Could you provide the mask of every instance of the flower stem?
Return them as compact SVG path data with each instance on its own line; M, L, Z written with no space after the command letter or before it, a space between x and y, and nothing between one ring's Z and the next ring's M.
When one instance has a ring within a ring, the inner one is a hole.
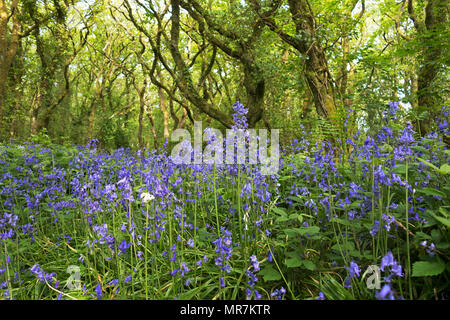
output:
M407 258L407 266L406 264L407 272L408 283L409 289L410 299L413 299L413 297L411 279L411 274L410 255L410 251L409 230L409 215L408 188L408 159L406 159L405 166L405 179L406 184L405 201L405 212L406 222L405 220L406 226L406 236Z

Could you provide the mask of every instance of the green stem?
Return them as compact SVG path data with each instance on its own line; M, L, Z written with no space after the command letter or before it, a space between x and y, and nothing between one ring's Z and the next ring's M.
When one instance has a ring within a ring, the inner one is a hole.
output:
M277 262L274 254L272 250L269 245L269 250L273 260L277 268L285 283L287 287L287 288L291 295L293 300L296 300L295 296L290 287L279 266Z
M148 215L149 213L148 206L147 204L146 216L145 233L145 237L144 242L145 242L144 246L145 256L145 294L146 300L148 300L148 270L147 272L148 264L148 255L147 251L148 237Z
M407 257L407 273L409 289L410 298L412 301L413 297L412 289L411 276L410 253L409 231L409 215L408 188L408 159L406 159L405 170L406 187L405 198L405 203L406 231L406 235Z

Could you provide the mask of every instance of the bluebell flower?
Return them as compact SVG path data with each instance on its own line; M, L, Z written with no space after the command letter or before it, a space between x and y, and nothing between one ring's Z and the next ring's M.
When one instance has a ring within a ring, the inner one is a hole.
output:
M389 284L385 284L381 289L376 295L377 299L382 300L395 300L393 291L392 290Z
M425 240L421 242L420 245L425 248L426 252L431 256L434 256L435 254L434 249L435 251L435 247L434 243L430 243L430 245L429 246L426 240Z
M380 269L383 271L388 266L392 266L394 263L394 259L393 255L391 251L390 251L382 258L381 263Z
M233 106L233 112L234 110L233 116L234 126L233 124L232 129L246 129L248 126L247 120L245 116L248 112L248 108L247 110L238 100Z
M383 110L383 113L382 111L385 121L387 122L390 120L394 120L396 119L396 115L398 111L399 107L399 103L398 101L388 102L389 109L387 110Z
M126 254L128 247L129 249L132 243L128 243L124 240L123 240L118 247L119 251L120 250L119 254L121 253Z
M286 290L282 287L279 289L273 290L275 291L270 294L271 297L276 297L277 300L282 300L283 296L286 294Z
M228 272L231 270L231 266L228 262L231 258L233 249L232 244L231 232L229 232L225 227L221 227L222 236L213 241L213 243L216 247L215 252L219 255L215 259L215 264L221 267L221 270Z
M53 281L53 277L57 274L55 273L45 273L44 271L39 264L34 264L30 269L31 273L36 275L38 279L42 282L48 282L52 283Z
M358 266L354 261L351 261L350 263L350 267L348 269L349 273L351 278L355 277L359 277L360 275L360 271L361 271Z
M118 285L119 280L118 279L114 279L107 284L110 285L114 286Z
M373 224L372 228L369 233L374 237L375 237L379 229L379 221L375 219L374 222L374 226Z
M382 258L380 268L383 272L388 267L390 267L390 271L395 275L402 277L403 276L402 272L402 268L400 264L395 260L391 251L390 251Z
M270 250L269 249L268 254L267 260L270 262L274 261L273 260L272 250Z
M250 256L250 261L253 267L256 272L260 270L259 263L255 255L251 255L253 256Z
M180 274L181 277L184 277L186 273L188 273L190 271L188 267L187 267L185 262L181 262L180 265L180 269L178 270Z
M97 300L100 300L103 295L102 288L100 283L99 282L95 289L96 297L97 295Z

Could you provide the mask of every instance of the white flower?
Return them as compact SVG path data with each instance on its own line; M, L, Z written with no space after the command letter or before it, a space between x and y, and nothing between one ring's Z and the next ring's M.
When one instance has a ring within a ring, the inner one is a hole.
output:
M151 201L155 199L154 195L151 194L147 192L143 192L140 197L141 197L141 198L143 202L144 203L148 203L146 202Z

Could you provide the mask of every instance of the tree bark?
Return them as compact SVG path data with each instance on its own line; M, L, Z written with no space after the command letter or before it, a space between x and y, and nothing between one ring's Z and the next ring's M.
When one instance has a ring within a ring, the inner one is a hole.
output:
M22 115L22 110L24 91L24 87L22 84L24 73L24 61L25 57L23 52L23 48L21 39L20 38L15 61L12 66L11 70L13 73L10 80L10 87L14 89L14 100L9 114L13 115L11 120L10 127L10 131L9 135L11 139L14 138L21 129L19 125L21 119L20 118Z
M167 98L165 93L162 87L158 87L159 104L163 115L163 135L164 139L168 139L169 137L169 115L167 109ZM163 82L163 78L160 70L159 69L158 76L159 78L161 83L164 84Z
M181 4L197 22L200 34L204 34L207 40L226 54L231 57L241 62L244 74L243 85L246 91L246 101L243 101L248 110L247 119L250 128L255 126L263 117L264 105L265 81L263 71L259 66L255 57L254 44L262 32L263 22L256 20L250 28L248 37L244 39L233 31L226 28L222 25L217 24L207 11L196 1L192 0L190 1L172 1L172 6L178 6ZM225 116L226 122L218 119L214 116L211 117L223 123L227 127L231 126L232 122L229 116L217 109L217 115ZM179 17L172 15L172 30L173 32L179 23ZM205 73L206 78L213 65L214 60L213 58ZM238 44L234 48L228 44L232 41ZM176 54L174 59L176 62L181 55ZM177 64L177 67L182 65ZM189 100L192 100L187 96Z
M244 81L243 83L246 90L247 97L246 106L248 108L247 121L251 129L256 125L256 123L262 119L264 107L265 79L264 80L262 71L257 67L255 63L251 63L247 65L244 64Z
M8 74L15 57L19 45L20 27L18 16L18 0L14 0L11 4L9 11L8 9L5 0L0 0L0 128L3 123L3 112L5 97L5 93L8 80ZM8 23L11 18L12 20L12 28L10 33L8 29Z
M263 22L284 41L296 49L302 56L306 57L305 62L305 75L306 81L311 91L316 110L319 116L330 120L334 117L336 110L335 94L333 84L324 50L318 41L315 37L316 24L314 16L310 6L306 0L288 0L289 9L296 31L296 36L292 36L282 31L273 18L269 10L263 13L259 2L255 0L250 0ZM270 3L269 7L272 13L281 5L281 1L275 1Z
M420 42L423 44L422 58L417 75L417 98L418 106L417 110L419 114L423 112L429 112L426 117L418 120L415 124L418 131L423 135L429 132L434 118L438 111L438 100L436 99L434 82L441 68L440 61L443 51L442 41L440 33L445 30L448 19L448 1L444 0L429 0L426 5L425 10L425 18L423 22L419 20L414 11L414 5L413 0L408 0L408 13L410 18L413 22L418 34Z
M185 97L202 112L222 123L226 127L231 127L231 118L225 113L213 107L209 102L202 98L198 91L194 87L190 72L189 72L186 64L181 55L179 48L180 18L180 0L172 0L171 5L172 11L169 50L170 48L171 55L177 68L176 84Z
M289 8L291 13L291 17L295 25L296 31L298 36L294 42L296 49L304 56L309 57L305 62L306 71L305 74L307 82L311 91L316 108L317 113L324 118L331 119L336 111L335 95L332 81L324 51L320 44L315 38L315 34L316 22L312 11L306 0L288 0Z

